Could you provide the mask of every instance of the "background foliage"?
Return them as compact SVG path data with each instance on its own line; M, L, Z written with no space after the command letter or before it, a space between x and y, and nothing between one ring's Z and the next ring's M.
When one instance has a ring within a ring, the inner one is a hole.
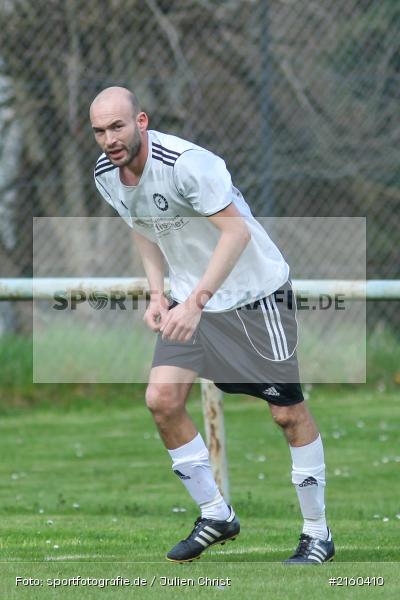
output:
M0 43L0 260L2 276L31 275L31 216L109 216L111 209L96 195L91 173L98 154L88 123L88 107L95 94L106 85L119 84L135 89L151 119L151 127L192 139L224 157L237 184L258 216L368 216L368 277L390 278L399 276L398 235L400 220L400 138L399 117L400 37L400 4L395 0L337 0L331 3L284 0L188 0L184 2L157 0L36 0L1 0L0 9L2 32ZM391 304L380 303L370 314L372 324L385 317L399 328L398 310ZM22 319L13 319L16 328Z

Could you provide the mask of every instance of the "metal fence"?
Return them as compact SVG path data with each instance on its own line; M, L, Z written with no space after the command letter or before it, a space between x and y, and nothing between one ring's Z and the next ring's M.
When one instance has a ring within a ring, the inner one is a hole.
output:
M311 0L171 0L35 0L1 0L0 9L2 28L0 43L0 277L31 276L32 255L32 216L109 216L111 209L99 198L93 184L93 166L98 155L88 121L88 107L96 92L109 85L124 85L135 90L151 120L151 128L183 136L223 156L235 181L257 216L367 216L368 238L367 275L371 278L397 278L399 274L400 179L400 3L395 0L337 0L328 3ZM389 320L400 333L400 315L395 303L382 303L369 309L370 325ZM30 315L26 306L3 306L0 315L15 328L29 328ZM116 255L108 275L119 275L121 257ZM49 258L55 245L49 244Z

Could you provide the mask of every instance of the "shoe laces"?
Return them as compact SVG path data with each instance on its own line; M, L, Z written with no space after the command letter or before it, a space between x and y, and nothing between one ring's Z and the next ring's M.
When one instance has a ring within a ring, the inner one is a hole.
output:
M200 516L201 517L198 517L194 523L194 526L191 532L187 538L185 539L187 540L193 536L197 531L202 522L206 520Z
M313 542L313 538L310 536L306 534L301 534L299 540L299 544L295 552L294 557L306 557L308 554L310 550L310 546Z

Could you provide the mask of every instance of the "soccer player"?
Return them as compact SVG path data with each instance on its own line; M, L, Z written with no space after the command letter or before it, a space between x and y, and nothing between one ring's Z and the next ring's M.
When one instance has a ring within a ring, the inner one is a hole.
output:
M183 139L148 129L148 117L141 109L136 96L124 87L110 87L98 94L89 108L94 137L102 150L94 170L95 183L101 195L132 228L136 245L142 260L151 291L150 302L144 317L146 323L158 336L145 399L172 461L172 468L199 507L201 514L187 538L177 543L167 554L168 560L180 562L192 561L211 545L236 538L240 530L239 521L232 507L225 502L212 475L207 447L186 410L188 394L197 375L212 380L223 390L230 393L244 393L267 400L274 420L286 435L292 459L292 481L295 486L304 522L297 549L285 563L321 563L334 559L334 544L326 522L324 501L325 469L322 442L314 421L304 401L299 380L296 352L297 340L296 309L289 278L289 268L281 254L261 225L255 220L241 194L233 185L223 160L211 152ZM169 300L164 294L165 261L169 269L171 291Z

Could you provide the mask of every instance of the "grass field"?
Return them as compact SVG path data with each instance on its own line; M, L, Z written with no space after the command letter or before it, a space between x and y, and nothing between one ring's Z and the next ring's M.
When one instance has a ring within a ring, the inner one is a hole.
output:
M290 482L290 458L286 444L269 417L267 407L262 401L245 397L225 396L225 415L232 501L242 523L242 533L235 542L212 548L196 564L174 565L166 562L163 556L173 543L187 535L198 510L170 469L170 462L143 403L144 386L29 385L29 361L23 341L19 347L9 343L7 354L0 344L0 359L3 359L0 432L0 521L0 598L54 598L55 590L47 584L47 578L106 577L148 578L148 586L111 588L61 586L63 598L131 597L170 598L200 594L212 598L225 594L232 598L253 598L332 597L344 593L351 598L399 598L400 588L398 565L400 558L400 406L398 389L393 372L387 375L375 360L375 379L367 386L317 386L308 391L310 404L324 437L327 467L327 509L337 548L336 563L313 568L283 567L280 563L295 547L301 524L295 493ZM384 577L384 586L352 586L341 591L327 582L329 577ZM190 411L202 430L202 415L198 386L190 399ZM231 586L201 586L198 577L231 578ZM193 579L195 585L163 586L162 576ZM16 576L44 579L40 586L15 586ZM398 365L391 354L391 365Z

